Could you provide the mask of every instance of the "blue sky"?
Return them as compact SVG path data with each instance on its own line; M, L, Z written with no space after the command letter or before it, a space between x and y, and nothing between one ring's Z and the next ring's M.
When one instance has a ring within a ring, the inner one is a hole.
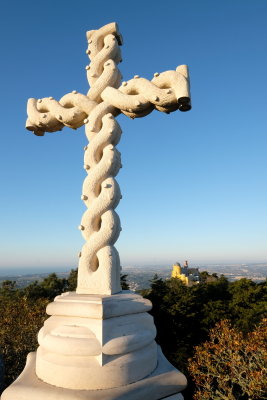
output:
M84 94L89 89L84 68L87 64L85 32L114 21L118 22L124 41L122 48L123 61L119 66L125 81L137 74L150 80L154 73L176 68L179 64L188 64L190 69L193 107L189 113L177 112L167 115L155 111L147 117L132 121L123 115L118 118L124 133L118 147L122 154L123 168L117 178L121 186L123 198L117 210L120 216L123 230L116 246L120 253L122 265L168 264L186 259L193 263L267 262L267 191L266 187L267 167L266 97L267 81L267 4L265 0L184 1L176 0L157 3L151 0L130 2L105 0L98 2L78 0L74 2L60 0L43 2L29 0L21 1L3 1L1 5L1 137L0 155L1 195L0 268L13 267L33 267L37 270L49 266L70 268L77 265L77 254L84 242L77 228L85 208L80 198L82 184L85 174L83 167L83 147L86 143L84 128L74 131L65 128L62 132L36 137L25 130L26 102L29 97L40 98L50 96L60 99L63 95L75 89Z

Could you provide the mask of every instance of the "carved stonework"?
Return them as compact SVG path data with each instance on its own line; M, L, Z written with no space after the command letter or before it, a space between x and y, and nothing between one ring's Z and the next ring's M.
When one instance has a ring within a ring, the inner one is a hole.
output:
M115 210L121 198L119 186L115 178L121 167L121 158L120 153L115 147L120 140L121 130L115 118L118 114L123 113L132 118L143 117L155 109L168 113L177 110L186 111L190 109L190 100L188 70L186 65L178 66L176 71L168 71L161 73L155 73L152 82L137 75L132 79L121 84L121 74L116 65L121 61L121 54L119 46L123 42L116 23L111 23L99 29L87 32L88 48L86 52L92 61L86 68L88 81L91 87L86 96L75 91L66 95L58 102L51 97L43 99L28 99L28 118L26 127L37 135L43 135L45 131L50 132L61 130L64 125L75 129L85 124L86 135L90 143L85 147L84 168L88 175L85 179L82 190L82 199L88 209L84 214L79 228L86 241L79 256L78 279L77 293L100 294L112 294L120 292L120 262L119 255L114 245L118 238L121 230L119 217Z

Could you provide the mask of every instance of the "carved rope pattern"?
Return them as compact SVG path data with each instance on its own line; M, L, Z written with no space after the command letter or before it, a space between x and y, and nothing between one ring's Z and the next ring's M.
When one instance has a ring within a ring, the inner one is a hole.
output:
M90 88L86 96L75 91L64 96L58 102L51 97L40 99L29 99L27 107L28 117L25 127L39 136L43 136L45 132L54 132L60 130L65 126L75 129L85 124L86 135L90 143L85 148L84 167L88 175L84 181L81 197L87 208L83 216L79 227L86 242L79 256L78 281L77 293L94 293L111 294L120 291L120 262L118 253L114 245L119 236L121 230L119 217L115 211L121 197L119 186L115 178L121 166L120 154L115 147L120 140L121 130L115 118L121 112L132 118L145 116L155 109L168 113L177 110L186 111L190 109L190 99L189 82L187 66L181 65L174 71L167 71L160 74L156 72L152 81L137 76L121 85L121 74L116 65L122 60L119 45L123 44L116 23L111 23L97 30L87 32L88 46L87 53L91 61L90 65L86 66L87 76Z
M91 87L87 95L91 100L98 103L85 121L85 129L89 144L85 147L84 166L88 174L83 183L82 198L88 208L82 218L80 228L83 236L86 241L80 254L78 273L78 280L77 293L94 293L96 289L101 293L111 294L120 291L120 262L119 255L114 245L118 238L121 230L119 217L115 210L121 198L119 186L115 178L121 167L120 153L115 147L120 140L121 130L115 118L118 113L110 103L104 102L101 97L102 91L108 86L119 87L121 80L121 74L116 65L121 59L120 51L116 37L118 33L117 27L111 24L110 29L105 27L97 31L91 31L87 33L89 47L87 52L92 62L87 69L87 77Z
M76 93L75 91L64 96L58 102L51 97L38 100L34 99L29 99L27 109L29 117L26 124L26 129L33 131L36 135L43 136L45 131L50 132L61 130L64 125L76 129L83 125L85 118L89 116L96 106L103 100L117 110L113 112L117 115L121 112L132 118L144 117L155 109L168 113L178 110L187 111L191 109L190 100L190 92L187 65L182 65L177 67L176 71L168 71L161 73L155 73L154 78L150 81L144 78L137 76L127 82L123 82L121 86L117 88L120 76L114 60L108 60L103 66L103 73L98 78L94 64L87 72L87 76L89 81L92 86L87 95ZM95 120L98 116L90 117L90 123L93 130L95 129ZM104 80L103 75L107 81L107 87L104 86ZM110 86L114 83L114 87Z

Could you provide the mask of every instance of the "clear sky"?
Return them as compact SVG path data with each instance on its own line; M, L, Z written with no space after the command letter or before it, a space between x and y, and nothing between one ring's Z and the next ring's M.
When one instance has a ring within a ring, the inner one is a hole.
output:
M177 112L167 115L155 111L147 117L132 121L123 115L118 118L124 132L119 147L122 154L123 167L118 176L123 198L117 210L120 216L123 230L116 246L120 253L122 265L167 264L187 259L192 263L267 262L267 131L266 108L267 76L267 0L195 0L133 1L47 0L43 2L34 0L14 1L1 0L1 34L1 143L0 150L1 198L0 242L1 246L0 267L73 267L77 265L77 255L84 242L77 228L85 208L80 198L82 184L85 174L83 168L83 147L86 143L84 128L74 131L65 128L62 132L37 137L25 130L26 102L29 97L40 98L50 96L60 99L63 95L75 89L84 94L89 89L84 68L87 64L85 32L114 21L118 23L125 42L122 48L123 62L119 65L125 81L137 74L150 80L154 73L176 68L179 64L188 64L190 69L193 107L189 113Z

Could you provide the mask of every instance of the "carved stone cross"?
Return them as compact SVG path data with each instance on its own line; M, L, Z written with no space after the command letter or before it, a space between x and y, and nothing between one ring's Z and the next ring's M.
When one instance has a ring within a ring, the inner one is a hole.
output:
M114 245L118 238L121 230L119 217L115 210L121 198L120 188L115 178L121 166L120 152L115 148L120 139L121 129L115 118L118 114L122 113L131 118L143 117L155 109L168 113L176 110L187 111L191 109L190 102L189 79L187 66L183 65L177 67L175 71L169 71L154 74L154 78L150 81L137 75L132 79L121 84L121 75L117 65L121 61L120 45L122 45L122 39L116 23L111 23L99 29L87 32L88 46L87 53L91 61L90 65L86 66L88 80L91 87L86 96L75 91L64 96L58 101L50 97L37 100L32 98L28 100L26 128L39 136L43 136L45 132L52 132L59 131L65 126L75 129L85 124L86 135L90 143L85 147L84 168L88 174L84 181L81 197L88 209L84 213L79 228L86 241L79 255L78 280L77 293L110 295L120 291L120 273L121 269L119 255Z

